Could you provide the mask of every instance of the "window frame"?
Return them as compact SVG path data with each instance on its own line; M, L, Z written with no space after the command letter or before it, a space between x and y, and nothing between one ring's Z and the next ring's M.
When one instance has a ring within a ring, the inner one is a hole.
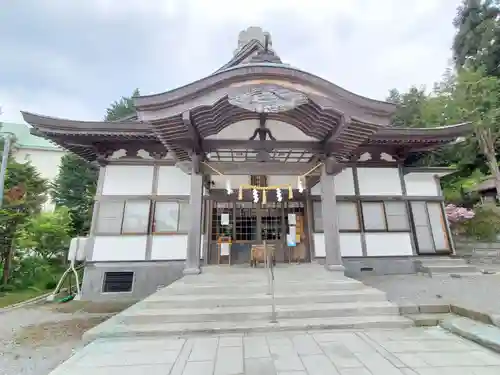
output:
M150 199L146 199L142 200L136 199L138 200L125 200L123 206L122 216L121 221L120 235L147 235L150 233L151 223L151 214L152 202ZM123 229L126 215L127 202L136 202L148 203L147 219L147 223L146 228L144 232L124 232Z
M189 200L158 200L153 202L150 217L150 231L151 235L186 235L189 233L189 229L184 230L180 230L179 225L180 225L181 211L184 211L180 208L184 205L187 210L189 210ZM177 206L176 231L156 231L156 216L157 204L176 204ZM202 215L203 218L203 212Z
M337 200L337 205L342 204L352 204L356 211L358 225L358 229L340 229L340 222L339 225L339 233L361 233L362 225L363 227L362 214L360 209L359 200ZM322 205L321 207L322 201L320 200L312 200L312 221L313 221L312 225L313 233L324 233L324 227L320 229L316 229L316 209L314 205L319 204L321 208L321 219L323 224Z
M451 254L453 249L451 234L449 230L449 225L447 221L445 210L441 200L415 199L411 199L409 202L412 218L413 233L417 254L422 255L436 255ZM421 240L418 238L417 227L422 227L415 222L414 209L413 203L424 203L424 211L426 222L426 227L429 232L432 245L432 251L426 251L426 249L421 249ZM438 248L436 245L436 239L432 224L430 211L429 210L429 204L439 204L439 219L446 244L447 244L447 248Z
M102 236L128 236L147 235L150 233L151 221L151 213L152 201L148 197L143 199L119 199L107 200L99 201L97 213L95 235ZM126 208L127 202L139 202L148 203L149 207L147 216L148 218L148 223L145 232L123 232L123 226L125 218ZM121 213L119 219L120 220L119 231L117 232L101 231L99 227L99 223L101 219L100 214L101 214L102 206L109 203L110 204L120 203L121 209Z
M362 213L362 225L364 233L407 233L411 232L410 216L407 205L405 201L383 200L361 200L359 205ZM366 203L370 204L377 203L382 205L384 229L367 229L366 226L365 216L363 206ZM407 226L406 229L390 229L389 226L387 211L386 203L400 203L404 208L406 219Z

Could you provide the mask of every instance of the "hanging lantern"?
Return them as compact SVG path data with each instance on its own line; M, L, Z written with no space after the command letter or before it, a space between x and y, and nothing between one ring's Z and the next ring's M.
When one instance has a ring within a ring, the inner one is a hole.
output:
M238 200L240 200L240 202L243 198L243 189L241 185L239 188L238 196Z
M291 200L293 199L293 192L292 187L290 184L288 187L288 199Z

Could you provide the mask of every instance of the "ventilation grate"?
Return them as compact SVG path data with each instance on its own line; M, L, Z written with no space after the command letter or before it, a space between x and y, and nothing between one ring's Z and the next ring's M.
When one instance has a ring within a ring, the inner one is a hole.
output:
M134 272L105 272L104 278L103 291L104 293L109 292L131 292L132 290Z

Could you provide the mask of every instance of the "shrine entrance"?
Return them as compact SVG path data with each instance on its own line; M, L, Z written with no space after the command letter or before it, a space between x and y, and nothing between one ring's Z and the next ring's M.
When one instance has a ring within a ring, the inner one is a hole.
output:
M257 251L265 242L269 251L274 253L274 258L277 263L301 263L310 261L310 239L307 234L306 201L292 201L257 203L245 201L211 201L210 238L208 246L207 264L225 264L229 265L250 264L252 257L252 250Z

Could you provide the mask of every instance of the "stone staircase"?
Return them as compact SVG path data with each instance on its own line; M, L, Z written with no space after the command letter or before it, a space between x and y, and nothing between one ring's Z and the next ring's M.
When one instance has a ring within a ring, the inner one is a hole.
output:
M387 301L385 293L365 285L358 281L345 277L340 273L328 272L319 264L306 264L302 265L282 265L275 268L275 287L276 321L272 321L272 298L268 291L267 271L263 268L253 269L246 267L205 267L201 275L186 276L152 295L100 325L87 332L84 336L84 340L88 341L99 337L187 335L191 334L293 330L349 328L396 328L412 326L411 321L399 315L399 310L397 306Z
M475 266L468 264L466 260L461 258L441 257L418 257L414 261L417 272L428 274L431 278L434 275L456 275L479 274L480 272Z

